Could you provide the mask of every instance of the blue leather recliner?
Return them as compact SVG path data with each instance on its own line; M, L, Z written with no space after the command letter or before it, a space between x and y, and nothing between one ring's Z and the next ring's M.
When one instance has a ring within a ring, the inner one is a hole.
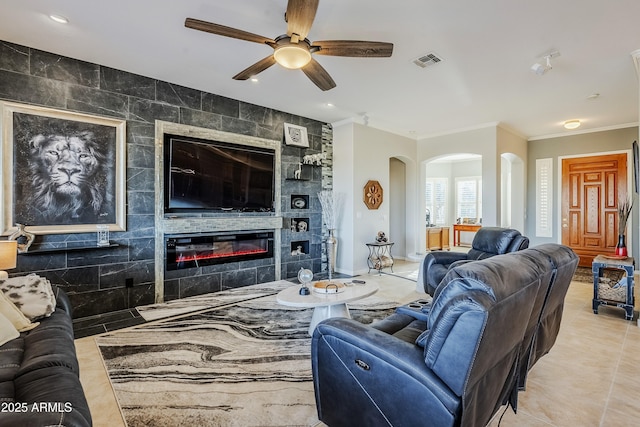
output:
M527 248L529 244L529 239L514 229L495 227L482 227L476 233L472 242L472 246L468 253L445 251L436 251L428 253L423 260L421 268L422 272L421 277L423 281L424 291L431 296L440 282L446 274L452 264L483 259L493 256L517 251Z
M541 355L549 351L555 340L560 322L564 297L579 258L567 246L547 244L538 247L456 266L449 271L434 294L433 301L427 304L407 304L385 319L371 325L363 325L352 319L334 318L321 322L314 332L312 342L312 366L316 400L319 419L331 427L360 425L365 426L485 426L504 403L517 401L518 390L523 389L527 372Z

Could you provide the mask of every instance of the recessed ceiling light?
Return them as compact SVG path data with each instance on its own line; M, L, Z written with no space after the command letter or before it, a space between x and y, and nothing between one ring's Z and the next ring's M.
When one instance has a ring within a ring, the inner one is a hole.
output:
M327 106L325 107L332 108L334 107L334 104L333 104L329 102L325 104Z
M254 83L258 83L259 81L259 79L255 77L251 78L250 81Z
M49 15L50 19L51 19L56 22L62 24L66 24L69 22L67 18L61 15L54 14L50 14L52 15Z
M573 120L569 120L564 122L564 127L567 129L574 129L578 128L581 124L580 120L575 119Z

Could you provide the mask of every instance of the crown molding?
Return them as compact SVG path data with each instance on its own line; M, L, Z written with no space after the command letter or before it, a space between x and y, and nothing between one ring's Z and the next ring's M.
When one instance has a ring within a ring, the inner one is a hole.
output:
M586 129L575 131L544 135L529 138L528 141L542 140L547 139L585 134L599 132L607 131L639 126L638 122L633 123L629 123L598 128Z

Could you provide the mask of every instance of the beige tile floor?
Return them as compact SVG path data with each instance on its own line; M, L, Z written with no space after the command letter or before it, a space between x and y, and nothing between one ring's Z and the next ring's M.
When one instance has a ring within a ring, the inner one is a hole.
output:
M526 391L520 394L518 413L514 414L511 408L507 410L500 424L504 427L555 426L607 426L615 427L640 425L640 328L637 323L624 320L624 310L612 307L601 307L598 315L593 314L591 307L592 286L586 283L572 282L567 296L561 329L556 343L551 352L542 358L530 372ZM125 425L93 337L75 340L81 369L81 379L91 410L95 427L117 427ZM370 277L380 284L379 296L393 297L404 300L422 297L415 290L415 283L404 278L383 274L372 273ZM411 276L417 269L418 264L399 261L393 269L400 276ZM498 427L500 411L489 426Z

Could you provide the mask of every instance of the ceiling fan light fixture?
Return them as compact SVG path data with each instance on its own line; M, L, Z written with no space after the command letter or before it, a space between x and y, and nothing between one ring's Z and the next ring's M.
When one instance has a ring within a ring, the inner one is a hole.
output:
M580 120L575 119L573 120L569 120L564 122L564 128L571 130L578 128L581 124Z
M311 59L311 54L309 50L300 45L288 44L290 45L278 46L274 52L274 57L277 63L286 68L291 69L300 69L309 63Z

